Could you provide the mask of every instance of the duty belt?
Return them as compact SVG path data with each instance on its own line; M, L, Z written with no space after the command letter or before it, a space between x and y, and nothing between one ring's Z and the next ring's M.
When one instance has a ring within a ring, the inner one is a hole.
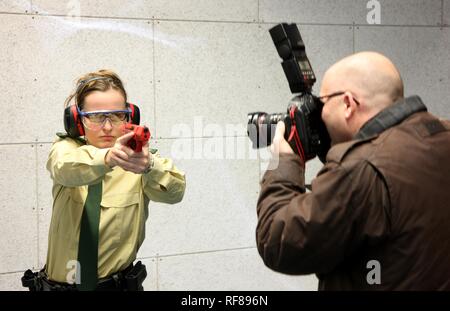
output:
M147 275L145 266L139 260L135 265L131 265L125 269L110 276L105 278L99 279L95 291L142 291L143 287L142 285ZM44 270L44 269L38 272L32 272L31 270L27 270L22 278L22 285L29 288L30 291L79 291L75 284L62 283L49 280Z

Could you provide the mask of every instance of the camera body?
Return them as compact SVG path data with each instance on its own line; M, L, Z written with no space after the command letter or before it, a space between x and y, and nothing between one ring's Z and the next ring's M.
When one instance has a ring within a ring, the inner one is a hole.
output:
M132 138L127 142L127 146L129 147L136 152L141 152L142 150L142 146L148 141L149 141L151 134L149 130L146 126L141 126L129 123L124 124L124 131L126 130L130 130L134 132L134 134Z
M316 80L313 70L307 57L304 44L296 25L283 23L271 28L269 32L280 56L283 60L282 65L292 93L296 94L289 104L285 113L268 114L264 112L254 112L248 114L248 134L253 144L253 148L267 147L272 143L275 132L276 124L283 120L286 126L285 137L296 154L301 156L304 162L318 156L321 161L325 162L326 155L330 147L331 140L321 116L323 105L319 98L311 94L312 88Z

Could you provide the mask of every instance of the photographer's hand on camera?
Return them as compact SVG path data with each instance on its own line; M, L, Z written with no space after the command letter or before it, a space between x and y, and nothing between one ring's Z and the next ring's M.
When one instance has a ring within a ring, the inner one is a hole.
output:
M270 148L272 154L277 156L281 153L290 154L294 154L294 151L284 137L285 133L285 125L283 121L281 121L277 123L277 124L273 142Z
M147 172L151 164L151 155L148 149L148 142L143 145L142 152L136 152L127 146L127 142L133 137L134 133L132 132L128 132L117 139L115 144L108 152L105 157L105 164L112 168L116 166L120 167L126 171L129 171L137 174L141 174Z

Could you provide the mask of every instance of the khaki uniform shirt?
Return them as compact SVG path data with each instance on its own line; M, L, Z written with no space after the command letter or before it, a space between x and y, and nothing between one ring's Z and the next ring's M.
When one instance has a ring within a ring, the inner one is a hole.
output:
M177 203L183 198L185 187L185 175L174 166L172 160L154 155L154 167L149 173L140 175L125 171L121 167L109 168L105 163L105 155L109 149L100 149L69 138L64 139L58 138L52 146L47 163L47 167L53 180L53 206L52 217L49 232L49 239L46 269L49 279L60 282L67 282L69 274L78 256L78 245L82 212L87 195L88 185L103 181L103 187L99 228L98 277L103 278L125 268L134 261L145 236L145 222L148 216L148 208L149 200L168 203Z

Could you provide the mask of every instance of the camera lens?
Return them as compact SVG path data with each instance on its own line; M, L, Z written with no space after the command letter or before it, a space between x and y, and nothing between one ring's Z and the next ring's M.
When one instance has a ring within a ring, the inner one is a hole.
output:
M252 142L253 149L256 149L266 147L271 145L275 134L276 126L279 121L284 121L288 114L281 113L269 114L263 112L248 113L248 119L247 132L249 137Z

